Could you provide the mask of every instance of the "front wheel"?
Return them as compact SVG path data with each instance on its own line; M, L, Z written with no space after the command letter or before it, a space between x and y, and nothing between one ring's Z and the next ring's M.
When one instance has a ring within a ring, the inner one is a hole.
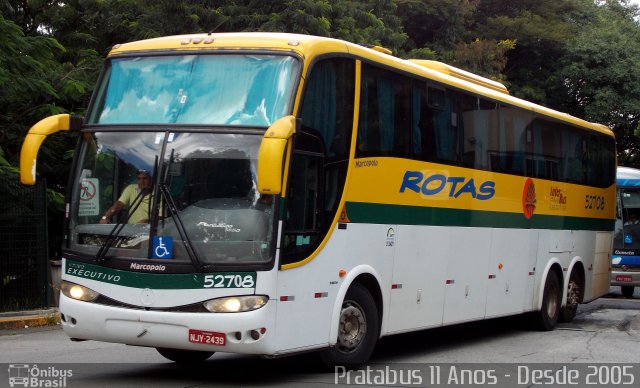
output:
M623 296L627 298L632 298L634 293L634 286L621 286L621 291Z
M372 354L380 332L378 309L373 298L367 289L360 284L355 283L349 289L343 302L339 319L338 336L336 345L322 352L321 356L324 362L328 367L333 369L337 366L342 366L348 369L357 369L367 361Z
M188 350L165 348L155 348L163 357L180 364L194 364L203 362L214 354L214 352L200 351Z
M542 305L540 311L536 312L536 325L539 330L546 331L553 330L559 318L561 303L561 296L560 285L557 274L552 270L550 270L546 279L544 288Z

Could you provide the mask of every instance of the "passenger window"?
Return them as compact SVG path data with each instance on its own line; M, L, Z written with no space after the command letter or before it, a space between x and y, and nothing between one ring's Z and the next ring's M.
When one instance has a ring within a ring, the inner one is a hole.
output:
M530 133L529 137L531 141L528 144L526 166L527 176L555 180L564 180L564 175L562 177L560 165L562 161L562 153L561 155L562 144L561 129L571 129L559 124L554 123L541 119L536 119L532 123L529 129Z
M471 95L461 95L460 102L460 110L462 118L460 126L464 135L463 142L463 165L467 167L485 170L490 170L490 149L500 148L496 138L497 132L493 129L498 126L499 118L499 111L497 108L497 104Z
M326 147L326 157L348 158L353 121L354 89L355 68L353 60L344 58L333 58L321 61L314 65L306 82L300 117L303 129L315 131L322 137Z
M400 75L364 64L360 100L360 114L358 136L358 142L356 156L360 157L377 156L393 156L406 157L410 156L411 110L411 79Z
M489 168L491 171L508 173L518 175L525 175L525 161L526 147L530 139L530 134L526 131L535 117L532 113L514 107L503 105L499 105L499 120L497 128L493 129L497 132L489 151Z

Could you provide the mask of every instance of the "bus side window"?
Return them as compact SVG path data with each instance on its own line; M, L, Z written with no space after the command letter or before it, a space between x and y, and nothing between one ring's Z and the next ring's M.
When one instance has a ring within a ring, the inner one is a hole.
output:
M283 249L281 259L281 264L291 263L303 259L317 247L327 232L337 211L343 191L349 160L355 96L355 61L349 58L338 57L322 59L313 65L305 83L299 116L301 129L295 134L285 214Z
M412 89L412 130L413 134L412 138L414 159L423 160L428 160L436 153L435 140L435 117L433 108L429 105L427 97L427 89L424 83L415 82Z
M413 150L414 157L418 160L440 162L448 164L456 164L458 160L458 116L455 110L455 105L454 93L441 88L430 86L414 81L412 91L412 100Z
M393 156L408 157L410 153L411 109L412 102L411 91L411 79L388 71L363 64L363 71L360 104L360 114L356 157Z
M529 139L527 129L535 116L531 112L518 108L506 105L498 105L499 112L497 129L497 136L495 136L495 146L491 146L490 157L490 170L493 171L513 174L518 175L525 175L526 153L526 149Z
M284 235L282 244L283 254L281 264L285 264L304 259L317 245L323 237L322 228L322 215L320 211L324 196L322 192L323 184L323 177L324 153L319 151L323 148L321 140L308 135L303 132L299 132L295 135L293 152L288 185L286 208L284 215ZM308 149L316 147L308 147L295 143L313 143L315 139L319 149L314 150Z
M498 122L498 113L497 104L477 97L466 94L459 94L459 100L461 121L460 125L463 136L463 166L485 170L489 170L489 160L490 150L497 148L496 136L496 131L491 129L497 128Z
M295 245L300 246L309 244L309 237L304 235L316 234L317 230L318 219L317 218L317 201L319 194L319 169L321 158L317 156L298 154L294 156L292 168L294 172L291 176L291 181L289 186L288 201L288 210L285 216L287 224L287 233L293 234L299 241L295 241Z

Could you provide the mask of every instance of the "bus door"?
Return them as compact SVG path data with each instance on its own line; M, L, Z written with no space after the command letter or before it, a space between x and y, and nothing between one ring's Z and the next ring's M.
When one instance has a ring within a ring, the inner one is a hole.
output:
M324 175L324 145L321 139L314 134L301 130L294 136L287 185L286 198L282 216L283 220L282 237L280 244L280 268L285 270L278 272L278 293L277 326L278 348L287 350L326 344L329 324L332 314L332 306L327 297L319 298L314 297L315 293L321 293L328 287L320 282L321 274L317 267L318 260L307 260L315 252L323 238L323 216L322 212Z

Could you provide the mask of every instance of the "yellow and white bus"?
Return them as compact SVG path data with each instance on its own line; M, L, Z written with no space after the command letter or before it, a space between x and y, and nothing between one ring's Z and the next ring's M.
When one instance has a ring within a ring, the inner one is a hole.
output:
M60 310L65 331L72 339L104 341L157 348L162 355L177 362L198 362L217 352L256 354L271 357L321 349L325 363L353 368L366 362L380 336L528 312L542 330L551 330L559 319L571 320L579 302L588 302L608 292L615 212L615 138L609 129L512 97L503 85L438 62L398 59L381 47L367 47L329 38L275 33L231 33L174 36L116 45L109 54L85 118L57 115L37 123L26 136L21 155L21 180L27 184L35 181L37 150L46 136L61 130L77 131L80 138L68 191ZM139 187L128 210L116 214L113 206L136 180L151 176L153 183L148 191ZM148 223L128 223L140 206L147 214Z

